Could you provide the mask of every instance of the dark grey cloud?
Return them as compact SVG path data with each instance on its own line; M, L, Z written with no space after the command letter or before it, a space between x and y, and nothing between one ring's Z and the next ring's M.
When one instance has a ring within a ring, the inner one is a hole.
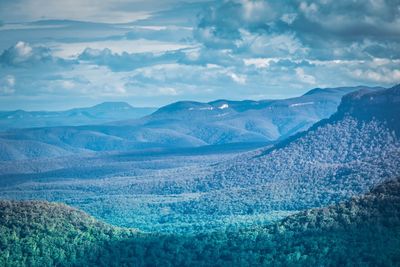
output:
M294 54L304 56L304 51L308 50L307 57L317 59L343 59L376 57L393 58L399 58L400 28L400 0L374 0L334 1L330 0L308 1L295 0L291 1L271 1L229 0L210 6L207 11L200 15L198 26L195 33L195 37L209 48L220 49L231 49L238 53L254 53L251 49L258 42L265 43L279 36L286 36L287 41L300 48ZM272 51L282 45L278 43L274 43L259 52L272 56L278 53ZM283 53L292 52L287 48ZM303 55L298 54L303 51Z

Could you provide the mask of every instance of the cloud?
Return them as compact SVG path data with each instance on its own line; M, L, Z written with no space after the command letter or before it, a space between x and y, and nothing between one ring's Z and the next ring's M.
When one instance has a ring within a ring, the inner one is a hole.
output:
M261 34L253 34L247 31L242 30L241 33L242 37L240 41L236 42L237 46L236 48L236 52L246 53L253 56L274 57L281 57L290 56L298 58L304 56L308 50L301 43L293 34L271 34L267 35Z
M181 42L188 43L192 41L192 34L193 28L189 27L169 26L133 26L127 29L131 30L124 35L129 40L145 39L148 40L161 40L165 42L174 42L176 43Z
M30 67L40 63L52 60L50 49L42 46L38 46L34 47L24 42L20 41L13 46L3 52L0 56L0 64L7 65L15 67Z
M45 106L47 102L74 103L76 99L125 100L142 105L160 105L179 100L211 100L219 98L239 99L289 97L301 94L312 87L324 87L347 86L363 84L389 86L399 82L400 58L400 3L396 0L355 0L349 1L315 0L268 1L264 0L226 0L222 1L200 0L131 1L123 0L112 0L93 6L93 0L74 1L66 7L62 4L44 0L5 0L0 2L0 15L6 24L0 28L0 79L1 90L0 106L18 102L22 106L40 99ZM53 18L66 19L12 24L8 23L12 14L15 20L38 19L42 14L48 18L55 14ZM131 19L128 23L114 23L119 14L122 20ZM94 22L70 21L83 18ZM142 11L146 18L138 20L139 16ZM43 11L37 3L49 8ZM25 5L27 9L16 9Z
M370 67L364 66L365 67L359 66L355 68L350 72L352 76L356 79L360 80L367 81L379 84L395 84L400 83L400 61L397 61L397 66L393 66L392 62L385 60L376 60L369 64L376 66L368 66Z
M241 58L236 58L228 51L209 49L199 46L201 47L187 48L161 52L130 53L126 52L118 53L114 53L109 49L105 49L101 50L97 49L87 48L81 53L77 57L80 61L101 66L106 66L111 70L116 72L123 71L130 71L144 67L176 63L184 65L201 66L213 65L233 68L239 65L243 65Z
M244 75L239 75L234 72L233 69L226 68L216 65L198 66L200 65L187 65L176 63L170 63L166 64L161 64L138 69L129 74L131 84L139 84L144 85L149 84L150 86L159 85L157 86L174 85L177 87L185 87L185 85L206 87L209 86L215 88L215 87L241 84L245 83L245 79ZM201 94L204 93L200 91L197 93Z
M41 19L61 19L88 20L106 22L128 22L149 17L149 12L140 9L140 4L142 1L133 0L129 1L123 1L115 0L99 2L94 0L70 0L66 2L43 0L18 0L12 1L2 0L3 4L0 9L1 16L4 20L13 22L17 19L20 21L29 21ZM136 10L127 11L123 9L113 9L113 5L120 2L130 3L131 6L135 6Z
M242 61L244 61L245 66L255 66L257 68L267 68L270 64L271 59L269 58L246 58Z
M12 75L7 75L1 78L0 79L0 95L10 95L14 93L15 91L14 87L16 82L16 80L14 76Z
M143 25L172 26L170 25L176 26L191 27L196 25L198 13L203 10L209 6L214 4L216 0L166 0L162 1L156 0L145 0L141 3L146 3L150 8L152 10L151 14L148 18L141 20L135 22L136 25ZM131 4L129 4L129 0L127 0L128 5L131 10L137 8ZM160 7L161 4L163 7L157 10L156 6Z
M307 83L311 85L315 85L316 84L316 80L314 76L307 74L306 74L302 68L299 67L295 69L295 71L297 76L300 80L301 81Z
M124 52L119 54L117 53L113 53L110 49L106 49L100 50L96 49L86 48L78 57L79 60L102 66L106 66L113 71L130 71L135 69L144 67L154 65L177 62L180 58L185 57L185 54L180 50L162 53L157 53L157 54L148 52L146 53L130 53Z
M109 0L100 2L95 0L71 0L64 2L48 0L2 0L0 3L0 17L8 22L23 21L30 21L42 19L62 19L92 21L110 23L129 23L135 21L140 21L147 23L146 19L153 17L152 20L156 20L166 26L166 22L173 22L188 23L191 18L195 18L196 10L209 1L199 0L165 0L161 1L157 0ZM182 17L182 12L186 15Z
M209 48L230 49L239 53L245 52L264 55L275 54L280 51L292 54L292 55L317 59L352 59L369 58L373 56L392 58L399 58L400 28L400 2L391 0L374 0L334 1L328 0L310 1L306 0L280 1L263 1L227 0L211 6L201 15L195 34L196 39ZM368 43L375 43L372 48ZM387 48L387 53L381 52Z
M231 72L228 72L227 75L231 77L233 81L241 85L247 84L246 83L246 76L244 75L239 75L235 73Z

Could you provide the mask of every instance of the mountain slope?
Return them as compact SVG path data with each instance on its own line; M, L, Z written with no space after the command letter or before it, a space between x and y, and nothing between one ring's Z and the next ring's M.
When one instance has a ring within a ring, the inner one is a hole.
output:
M56 111L52 112L48 111L33 111L31 112L22 110L8 111L0 111L0 131L15 128L50 127L51 126L74 126L92 124L99 124L113 121L139 118L151 113L156 110L153 108L136 108L124 102L105 102L88 108L77 108L64 111Z
M51 157L57 157L71 155L72 152L53 145L47 144L42 142L25 140L14 140L0 139L0 159L4 161L19 160L23 160L32 158Z
M132 234L132 230L124 230L109 226L96 220L84 213L61 204L53 204L45 202L31 201L26 202L0 201L0 266L87 266L88 263L96 263L96 257L100 256L99 252L107 241L114 236L124 237Z
M314 89L299 97L281 100L239 101L219 100L207 103L193 102L177 102L161 108L154 113L136 122L131 121L119 122L119 125L135 124L142 128L159 129L167 129L184 133L210 144L242 142L269 142L285 138L297 132L306 130L314 123L333 114L336 110L342 96L348 93L361 89L375 91L383 88L353 87L345 87L342 88Z
M258 212L266 212L276 210L298 210L325 205L343 200L353 195L364 193L373 186L389 178L400 175L400 85L387 90L376 92L358 92L345 96L337 112L331 118L319 122L306 132L300 133L269 148L253 152L246 155L237 157L236 160L215 166L216 170L212 175L197 180L197 190L206 192L197 202L193 203L193 210L201 211L207 213L212 208L216 213L229 214L243 214L254 209ZM234 201L240 196L241 200L239 204ZM262 204L256 199L263 199Z
M129 150L151 148L168 148L191 147L232 143L259 143L263 145L285 138L300 131L308 129L311 125L335 112L342 96L347 93L362 88L360 87L350 87L352 88L315 89L300 97L282 100L246 101L234 101L220 100L208 103L190 102L178 102L161 108L152 114L141 119L115 122L101 125L70 127L59 127L12 130L0 134L0 138L6 139L35 141L57 146L72 152L72 148L96 151ZM381 88L363 88L369 91L381 90ZM104 103L102 107L92 109L111 109Z
M117 228L101 223L83 213L64 205L30 201L26 202L0 201L0 265L37 266L184 266L372 266L396 266L400 259L400 180L396 179L378 186L369 193L340 204L319 209L309 210L289 217L277 223L268 226L245 229L232 229L228 231L191 236L177 235L143 234L133 230Z

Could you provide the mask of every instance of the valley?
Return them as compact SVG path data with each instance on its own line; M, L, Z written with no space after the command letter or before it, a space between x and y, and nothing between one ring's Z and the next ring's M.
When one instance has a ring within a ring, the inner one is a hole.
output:
M400 231L400 180L396 178L379 185L366 194L351 199L345 202L320 209L313 209L290 216L279 222L270 225L205 233L193 235L176 235L153 233L147 234L134 229L118 228L98 221L82 212L64 205L37 201L0 201L0 247L3 251L0 255L0 264L12 265L49 266L63 265L84 266L94 265L99 266L264 266L316 265L335 266L341 265L370 266L395 266L399 263Z
M280 142L265 144L240 145L228 147L214 146L176 150L146 150L134 152L104 152L86 155L36 159L27 161L2 162L0 197L8 199L37 199L64 203L78 208L106 222L120 226L136 228L146 232L185 233L205 232L240 227L269 224L299 211L331 205L365 193L375 186L387 180L400 175L399 108L399 86L388 89L372 92L368 90L356 92L345 96L336 113L308 129Z

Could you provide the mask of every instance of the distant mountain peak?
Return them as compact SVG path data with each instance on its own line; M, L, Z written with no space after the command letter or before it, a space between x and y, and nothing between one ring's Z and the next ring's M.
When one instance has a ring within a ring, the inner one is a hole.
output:
M316 88L312 89L304 94L303 96L307 96L320 94L338 92L350 93L352 92L365 89L366 90L372 90L383 89L385 88L377 87L372 87L360 85L360 86L349 87L345 87L325 88Z
M400 133L400 124L398 118L398 114L400 114L400 86L398 85L391 88L383 90L370 90L364 89L348 94L343 97L338 109L336 116L339 118L343 116L350 115L361 120L372 120L370 119L385 121L388 127L395 130L398 133Z
M312 89L304 94L305 95L303 96L316 94L324 92L324 89L320 88L316 88Z
M125 102L121 102L121 101L119 102L104 102L96 105L91 108L95 109L99 109L116 110L126 110L133 109L133 107L129 104Z
M400 84L388 89L382 90L371 90L368 88L363 88L359 90L346 95L343 97L342 102L340 106L353 105L357 104L358 106L362 102L368 102L368 104L377 105L389 104L393 103L400 104Z
M210 107L210 105L208 104L203 103L194 101L178 101L160 108L161 109L158 109L156 113L173 112L177 112L185 110L194 110L199 108Z

